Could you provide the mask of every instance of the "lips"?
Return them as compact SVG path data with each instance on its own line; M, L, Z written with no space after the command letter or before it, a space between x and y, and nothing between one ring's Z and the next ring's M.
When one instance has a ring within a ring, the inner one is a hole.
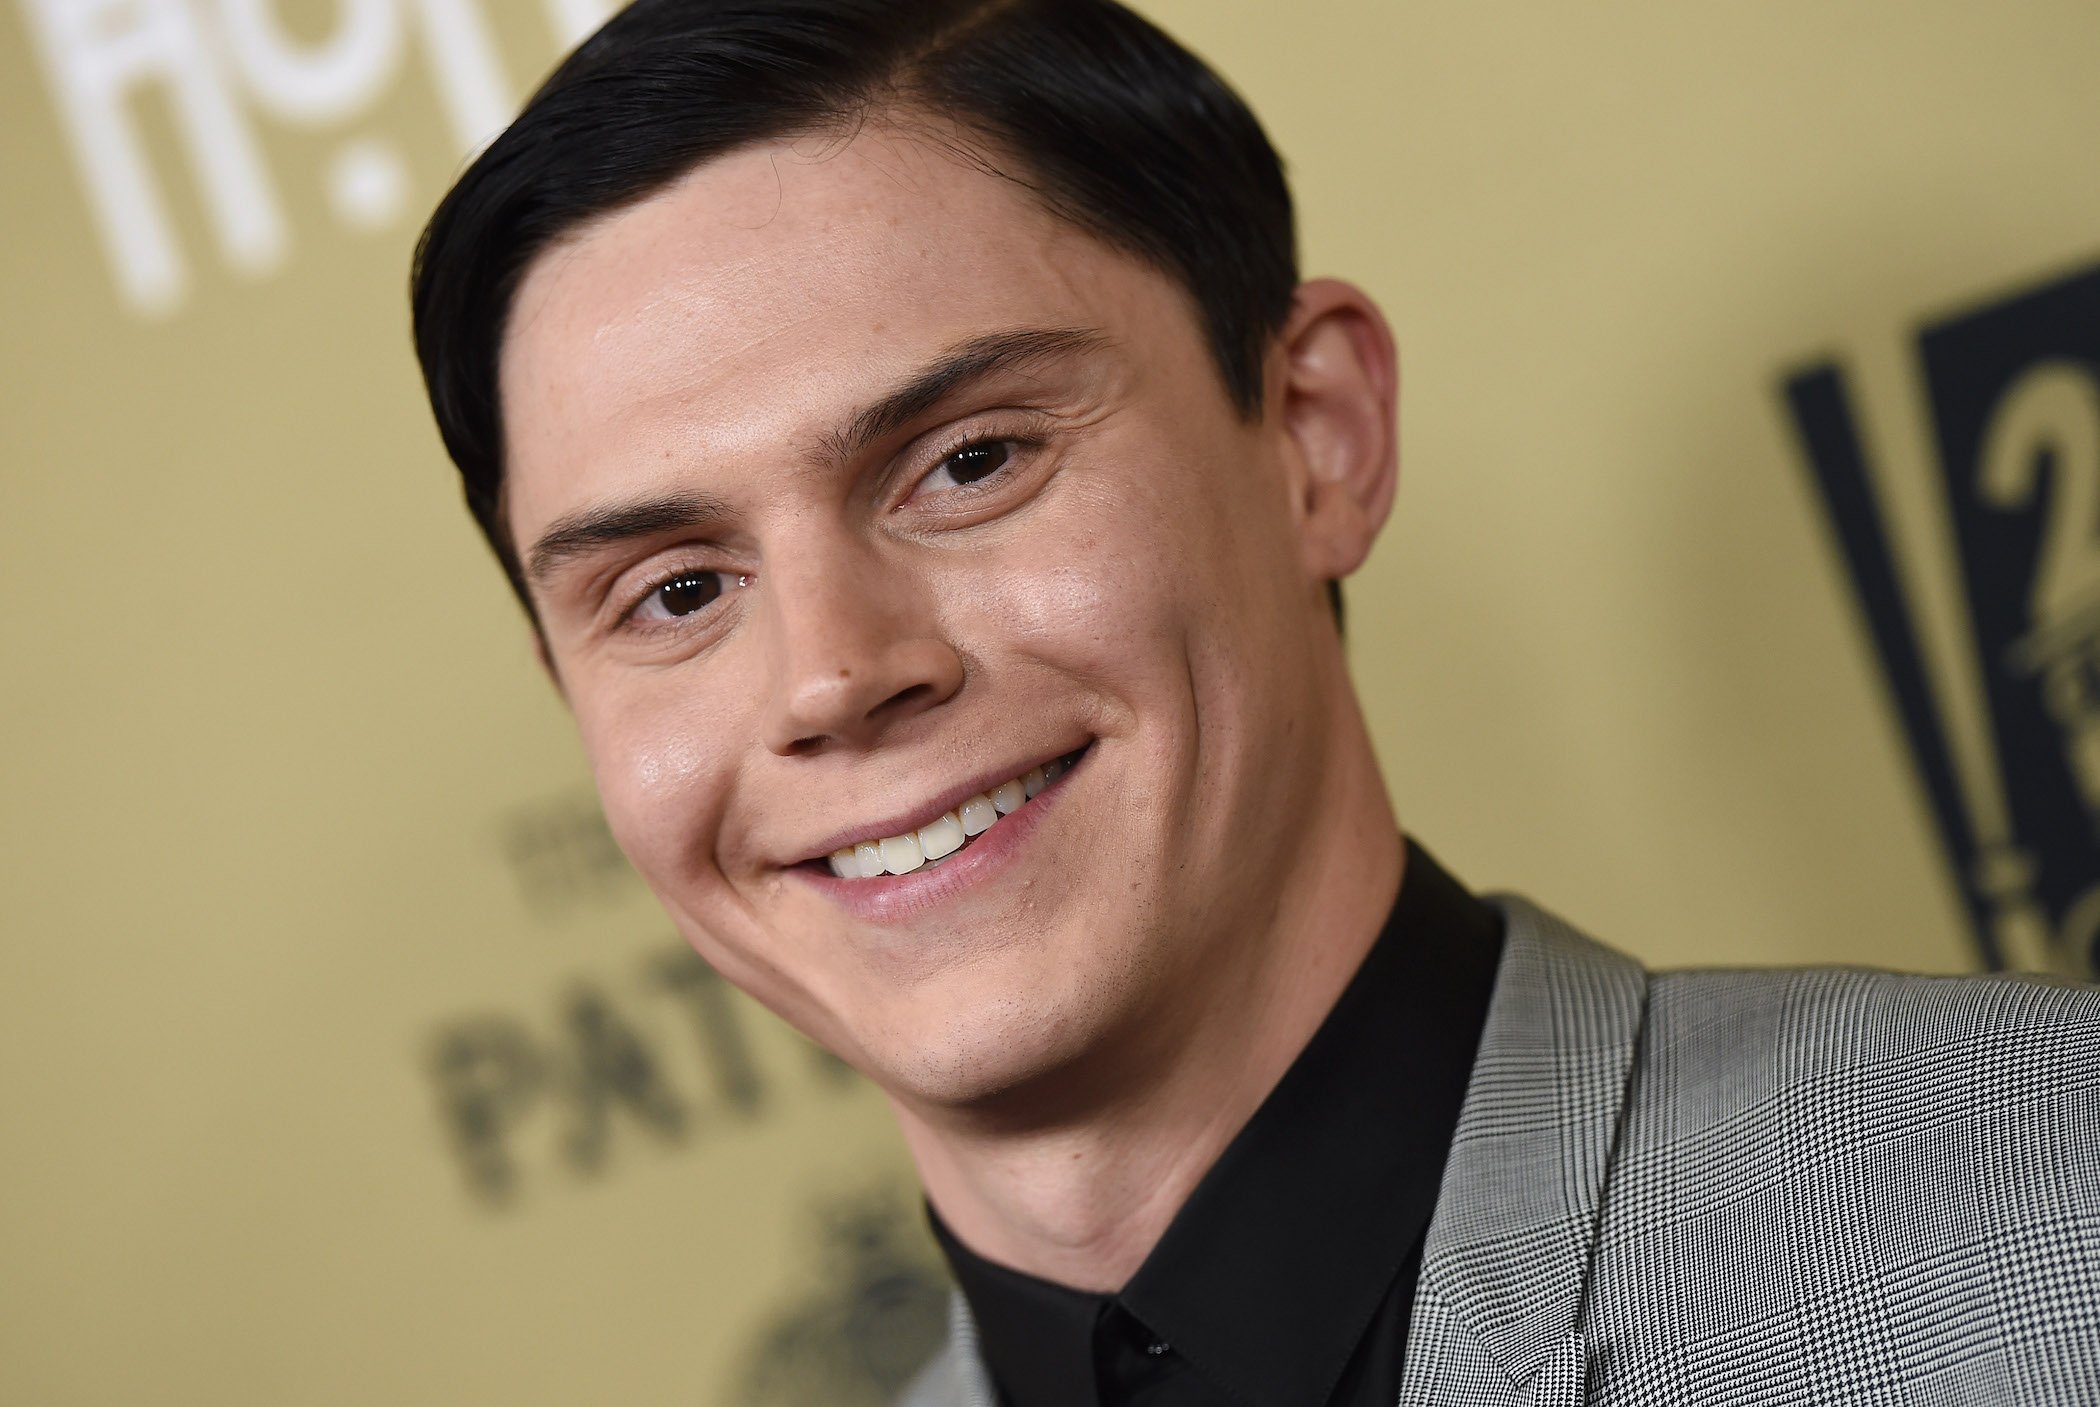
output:
M887 875L902 875L939 864L959 853L1034 798L1078 761L1086 749L1081 748L968 797L929 823L891 835L871 836L834 850L827 859L831 873L842 880L862 880Z

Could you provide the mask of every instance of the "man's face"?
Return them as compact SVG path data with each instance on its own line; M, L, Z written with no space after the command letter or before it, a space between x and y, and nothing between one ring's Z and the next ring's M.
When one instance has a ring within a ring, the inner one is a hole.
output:
M1287 416L1241 417L1228 398L1187 294L1164 275L1043 212L1021 188L885 127L844 142L766 142L706 163L665 193L598 223L539 259L519 292L503 358L509 524L529 569L550 663L576 719L614 834L691 943L727 976L906 1100L963 1104L1163 1040L1199 1016L1299 861L1340 672L1318 576L1305 562ZM1030 799L1033 771L1070 765Z

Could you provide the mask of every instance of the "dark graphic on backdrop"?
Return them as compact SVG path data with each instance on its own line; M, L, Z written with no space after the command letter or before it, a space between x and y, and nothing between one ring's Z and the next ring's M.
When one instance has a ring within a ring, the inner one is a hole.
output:
M1928 325L1917 336L1918 366L1929 407L1936 466L1875 462L1844 368L1834 362L1789 376L1784 390L1986 963L2089 975L2100 972L2100 266ZM1915 575L1934 555L1906 545L1886 506L1894 475L1935 476L1954 544L1949 565L1962 618L1932 632Z
M797 1041L784 1051L747 1023L748 1006L687 944L668 939L636 952L625 970L572 975L538 1011L497 1005L439 1020L420 1043L441 1129L470 1198L487 1209L521 1210L553 1186L603 1185L623 1155L667 1152L750 1134L798 1103L868 1097L872 1090L829 1052ZM849 1186L816 1197L802 1218L815 1254L739 1353L725 1401L757 1407L881 1407L895 1399L945 1336L949 1296L911 1179L879 1165L854 1169ZM589 788L581 787L508 810L499 820L496 837L527 909L549 925L626 904L639 888Z

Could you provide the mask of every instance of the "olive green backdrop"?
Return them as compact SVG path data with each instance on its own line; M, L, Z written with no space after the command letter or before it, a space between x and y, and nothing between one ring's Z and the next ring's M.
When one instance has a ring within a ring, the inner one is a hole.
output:
M878 1400L939 1312L901 1156L878 1099L700 968L608 845L569 728L466 516L423 406L405 329L407 251L448 176L593 16L589 0L5 0L1 5L0 776L0 1402L31 1404L847 1403ZM1393 315L1403 348L1404 480L1394 526L1351 594L1352 654L1402 818L1474 885L1526 890L1617 945L1660 963L1858 961L1952 971L1975 962L1964 912L1776 390L1802 358L1841 353L1881 428L1897 507L1930 518L1910 336L1921 319L2099 256L2100 10L2087 1L1413 4L1384 0L1154 0L1143 7L1229 74L1268 123L1296 178L1308 270L1361 280Z

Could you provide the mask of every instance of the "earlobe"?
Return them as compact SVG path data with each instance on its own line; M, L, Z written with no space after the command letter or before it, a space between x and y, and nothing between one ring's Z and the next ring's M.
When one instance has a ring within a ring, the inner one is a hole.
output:
M1280 391L1283 428L1290 441L1297 472L1292 486L1309 571L1321 579L1338 580L1354 572L1366 558L1390 510L1397 482L1397 357L1390 329L1378 307L1361 290L1339 280L1321 279L1301 284L1282 335L1283 379Z

